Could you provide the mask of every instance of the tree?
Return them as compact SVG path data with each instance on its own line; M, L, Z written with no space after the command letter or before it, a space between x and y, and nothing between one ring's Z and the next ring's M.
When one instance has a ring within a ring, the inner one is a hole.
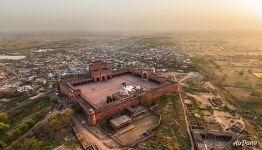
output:
M55 112L50 115L47 119L47 121L40 124L35 128L33 132L37 134L35 135L43 135L45 137L51 137L55 136L60 133L59 131L71 125L71 118L73 114L73 110L68 108L67 108L60 112Z
M73 114L73 110L68 108L66 108L62 113L63 116L64 114L64 119L63 117L64 121L69 122L70 121Z
M242 75L240 76L244 75L244 70L242 69L239 73L239 75Z
M107 96L107 98L106 102L109 103L113 102L114 100L114 98L110 96Z
M4 123L8 122L8 115L5 113L0 113L0 122L6 122Z
M70 123L71 118L73 113L72 109L66 108L68 109L65 109L61 112L56 112L50 115L50 117L48 119L48 124L51 128L55 129L59 129L69 125Z
M8 115L5 113L0 113L0 132L4 132L5 131L10 127L8 123L7 124L8 120Z
M215 69L220 69L220 66L219 65L215 65Z
M7 130L10 126L8 124L1 122L0 123L0 132L3 132Z
M18 149L23 150L40 150L41 148L41 144L43 143L34 137L30 138L27 138L25 139L21 142L16 143L10 147L10 150L20 150Z

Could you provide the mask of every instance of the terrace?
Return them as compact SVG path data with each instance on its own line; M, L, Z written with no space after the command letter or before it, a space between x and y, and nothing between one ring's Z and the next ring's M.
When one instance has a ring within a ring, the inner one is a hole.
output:
M132 122L133 128L123 133L116 133L113 137L118 143L122 145L126 145L133 146L140 142L150 137L151 136L146 134L146 133L157 127L160 123L161 118L160 115L154 112L149 112L149 114L140 119L136 120Z

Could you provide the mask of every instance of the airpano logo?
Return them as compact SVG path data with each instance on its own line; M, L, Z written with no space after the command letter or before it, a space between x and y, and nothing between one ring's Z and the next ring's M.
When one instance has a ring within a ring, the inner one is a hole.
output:
M243 146L241 147L246 146L256 146L257 145L257 141L253 141L243 140L240 141L238 140L234 142L233 145L234 146Z

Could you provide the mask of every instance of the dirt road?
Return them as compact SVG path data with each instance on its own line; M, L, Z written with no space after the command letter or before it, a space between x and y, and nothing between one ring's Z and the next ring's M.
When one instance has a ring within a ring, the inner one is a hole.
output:
M96 145L99 149L104 150L108 150L110 149L106 146L105 146L103 142L96 137L91 133L83 126L82 125L76 118L73 118L74 126L75 130L77 134L84 138L84 142L85 141L91 144Z
M195 78L199 75L198 74L197 72L188 72L190 73L186 73L188 74L183 78L178 81L181 83L190 78Z

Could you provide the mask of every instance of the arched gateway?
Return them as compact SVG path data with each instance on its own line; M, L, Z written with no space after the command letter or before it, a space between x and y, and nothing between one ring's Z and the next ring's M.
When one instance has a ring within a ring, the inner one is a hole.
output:
M142 75L142 79L148 80L148 76L147 72L143 72Z

